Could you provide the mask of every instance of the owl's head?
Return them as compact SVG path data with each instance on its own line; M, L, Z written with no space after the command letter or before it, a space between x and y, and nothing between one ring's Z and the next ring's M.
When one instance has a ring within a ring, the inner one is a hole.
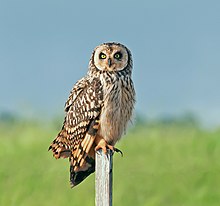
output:
M95 66L98 70L103 71L108 71L112 72L113 71L115 72L123 70L129 66L130 68L132 65L132 63L131 54L128 48L127 49L124 45L117 43L105 43L96 47L92 55L91 59L93 66Z

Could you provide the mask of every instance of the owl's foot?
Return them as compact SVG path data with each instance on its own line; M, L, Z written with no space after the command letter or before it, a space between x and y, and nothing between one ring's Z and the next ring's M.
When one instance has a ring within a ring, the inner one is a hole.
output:
M95 151L98 151L99 149L103 149L101 150L105 153L103 154L107 154L107 149L109 149L113 152L117 152L117 153L119 152L123 157L123 155L122 151L117 148L114 147L114 146L107 144L105 140L104 139L100 139L96 147L95 146Z
M107 154L107 149L111 149L112 150L111 146L112 148L112 146L107 144L105 140L102 138L97 140L99 141L98 142L96 148L95 146L95 151L98 151L99 149L103 149L101 150L105 153L103 154Z

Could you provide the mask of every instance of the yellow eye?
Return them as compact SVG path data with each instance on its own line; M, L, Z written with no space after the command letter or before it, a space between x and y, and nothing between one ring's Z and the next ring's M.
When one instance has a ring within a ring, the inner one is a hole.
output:
M114 54L114 58L119 60L120 59L122 58L122 54L119 52L118 52Z
M106 55L104 53L100 53L99 58L102 59L106 59Z

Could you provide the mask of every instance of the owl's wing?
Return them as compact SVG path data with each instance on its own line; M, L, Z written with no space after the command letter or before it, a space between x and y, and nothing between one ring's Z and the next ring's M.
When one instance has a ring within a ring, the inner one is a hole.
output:
M99 125L99 118L103 102L103 98L100 81L98 79L94 79L90 80L86 78L84 78L77 82L70 93L69 97L65 105L66 116L63 125L62 129L50 146L49 149L52 149L55 158L59 158L61 157L65 158L69 157L71 164L71 170L75 172L81 169L86 170L90 165L90 161L91 157L87 157L93 144Z
M73 105L73 103L81 92L86 88L88 83L86 78L83 78L81 79L75 83L75 84L71 91L67 101L66 101L64 109L65 107L65 112L68 112L70 108L71 105Z

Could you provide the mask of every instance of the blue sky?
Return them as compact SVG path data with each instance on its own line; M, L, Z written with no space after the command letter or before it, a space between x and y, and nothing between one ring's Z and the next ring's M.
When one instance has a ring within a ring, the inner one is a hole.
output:
M137 93L137 110L148 117L152 118L163 115L177 115L190 111L196 114L208 125L220 125L220 96L219 92L220 82L220 1L187 0L183 1L174 0L136 1L97 1L43 0L34 1L26 0L0 0L0 72L1 76L0 87L0 111L10 111L25 115L29 114L33 115L42 114L46 116L63 113L63 106L74 83L86 73L89 59L93 48L102 42L115 41L120 42L128 46L132 52L134 61L133 77Z

